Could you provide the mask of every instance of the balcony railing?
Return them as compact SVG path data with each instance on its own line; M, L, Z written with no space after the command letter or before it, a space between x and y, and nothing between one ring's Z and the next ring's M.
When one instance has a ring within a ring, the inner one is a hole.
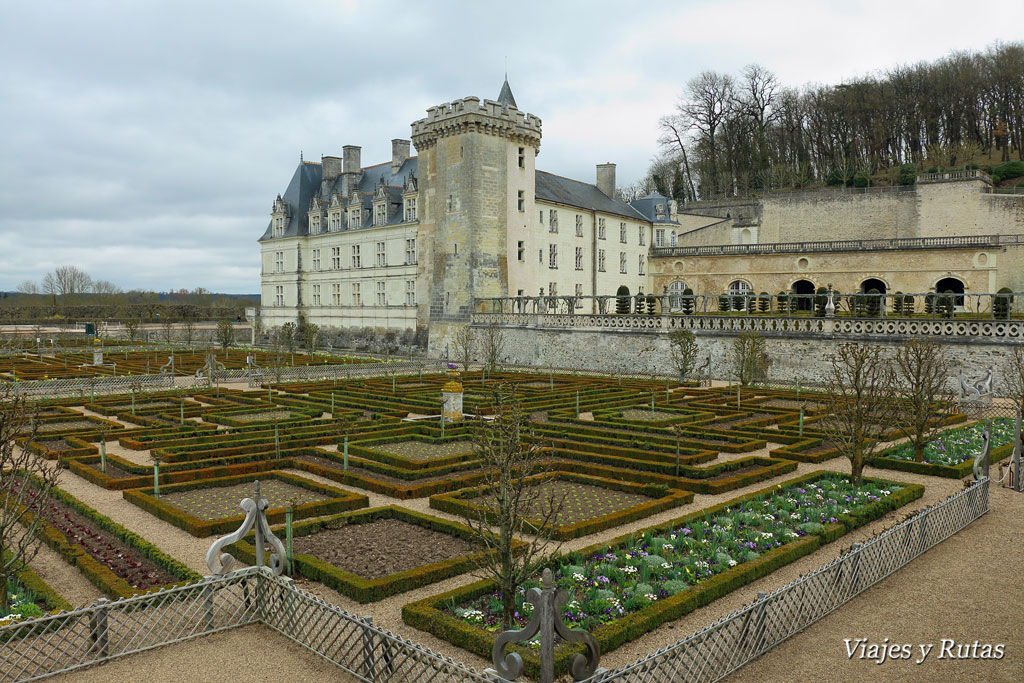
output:
M967 248L993 248L1024 245L1024 235L1020 234L1004 235L986 235L863 240L844 240L728 245L658 247L651 248L651 258L663 258L699 256L800 253L917 250Z

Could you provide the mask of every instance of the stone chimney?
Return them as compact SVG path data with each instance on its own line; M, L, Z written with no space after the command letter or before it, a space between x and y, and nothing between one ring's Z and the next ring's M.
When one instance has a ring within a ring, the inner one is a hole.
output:
M344 173L359 173L361 170L361 146L345 145L343 148L343 169Z
M411 142L409 140L397 139L392 139L392 159L391 168L392 175L396 175L404 162L409 158Z
M605 163L596 166L596 185L600 191L610 198L614 198L616 186L616 164L612 163Z

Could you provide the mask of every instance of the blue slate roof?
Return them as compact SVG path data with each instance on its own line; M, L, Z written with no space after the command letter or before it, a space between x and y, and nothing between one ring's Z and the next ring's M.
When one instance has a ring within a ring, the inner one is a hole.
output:
M633 200L629 205L639 212L644 215L647 220L653 223L663 223L678 224L678 221L673 221L670 219L669 200L656 191L642 198ZM657 205L662 205L661 217L658 216Z
M573 180L538 170L535 177L535 198L589 210L598 211L635 220L647 220L645 216L620 199L608 197L595 185Z

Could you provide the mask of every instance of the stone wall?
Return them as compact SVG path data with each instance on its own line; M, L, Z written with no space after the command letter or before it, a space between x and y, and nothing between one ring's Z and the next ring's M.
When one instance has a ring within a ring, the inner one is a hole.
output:
M661 330L588 330L528 327L504 327L506 362L512 364L634 374L646 373L675 374L669 351L668 332ZM862 339L852 336L815 337L808 335L764 335L770 360L769 380L791 382L797 379L810 384L822 382L829 368L828 355L843 341L863 341L880 344L891 352L904 339L893 337ZM991 365L995 371L994 387L997 393L1004 393L1006 384L1003 369L1019 340L989 340L959 338L942 340L948 356L951 375L954 379L961 370L968 376L982 375ZM697 331L695 335L700 346L701 364L710 353L712 378L724 380L736 377L730 367L731 350L737 335L723 332Z

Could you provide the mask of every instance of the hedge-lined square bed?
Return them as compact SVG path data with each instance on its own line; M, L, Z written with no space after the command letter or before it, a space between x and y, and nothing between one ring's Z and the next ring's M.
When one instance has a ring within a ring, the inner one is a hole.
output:
M873 461L875 467L950 478L961 478L971 474L974 459L983 449L983 434L987 422L978 422L973 424L942 432L925 445L923 462L915 462L913 446L906 442L887 450ZM1016 421L1011 418L999 418L992 421L990 461L996 463L1012 455L1015 439Z
M267 517L270 522L284 521L286 505L294 498L293 519L303 519L365 507L369 504L366 496L349 492L280 471L268 472L194 481L161 487L159 497L155 497L153 489L132 489L123 492L124 499L197 537L202 537L235 530L245 518L239 506L242 499L252 497L254 493L253 481L260 480L262 494L269 502Z
M385 452L397 456L414 460L426 460L464 454L473 452L473 442L465 440L435 443L411 439L404 441L398 441L376 444L373 449Z
M563 616L571 627L585 627L597 640L602 652L607 652L814 551L818 547L923 495L923 486L867 478L857 487L837 473L815 472L648 529L556 558L549 564L559 585L573 592L573 600L565 606ZM487 657L500 627L502 597L491 581L482 581L403 606L403 621ZM556 675L565 671L570 658L582 648L564 645L556 648ZM523 656L528 677L537 673L538 657L529 647L509 647ZM531 608L519 593L514 600L520 626L529 620Z
M294 525L293 560L296 573L322 583L360 602L372 602L471 570L487 550L473 538L473 532L464 525L394 506L388 506L359 511ZM245 540L229 546L229 551L244 562L254 561L253 536L249 535ZM282 537L285 531L281 529L274 532Z
M690 501L693 494L665 486L637 484L561 471L529 477L530 486L541 487L540 495L536 496L529 514L541 516L552 498L559 499L565 495L563 510L553 523L553 537L565 540L579 537L643 518ZM490 492L487 487L477 487L431 496L429 506L451 514L476 516L485 511L490 518L489 504ZM538 526L542 520L535 517L532 522Z

